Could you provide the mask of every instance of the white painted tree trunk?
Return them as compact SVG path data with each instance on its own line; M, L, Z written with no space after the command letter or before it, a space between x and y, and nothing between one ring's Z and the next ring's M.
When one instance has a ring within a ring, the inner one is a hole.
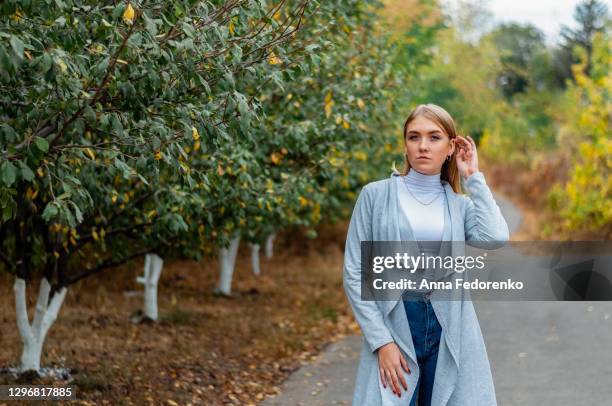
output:
M26 280L17 277L14 286L16 308L16 317L18 329L23 343L23 349L21 360L20 371L23 372L31 370L40 371L40 364L43 346L46 335L49 329L53 324L57 317L64 300L68 289L64 286L60 291L55 293L49 302L49 296L51 288L47 279L43 278L40 285L39 290L34 317L31 326L30 324L27 310L26 287Z
M216 290L221 293L229 296L231 292L232 279L240 240L240 236L236 235L231 241L229 247L225 247L220 250L220 280L218 288Z
M265 246L265 254L267 259L271 259L273 255L273 242L276 235L276 233L271 233L271 234L267 236Z
M260 267L259 253L260 249L260 245L258 244L251 244L251 253L252 265L253 273L258 276L261 274Z
M158 321L158 304L157 300L158 284L163 266L163 259L156 254L152 253L145 255L144 276L138 277L137 281L143 285L145 290L144 295L144 315L154 321Z

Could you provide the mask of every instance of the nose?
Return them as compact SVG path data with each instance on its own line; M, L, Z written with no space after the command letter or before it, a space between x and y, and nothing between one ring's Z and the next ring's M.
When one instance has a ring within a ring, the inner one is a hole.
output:
M419 151L423 152L428 150L428 148L429 146L427 141L424 136L419 143Z

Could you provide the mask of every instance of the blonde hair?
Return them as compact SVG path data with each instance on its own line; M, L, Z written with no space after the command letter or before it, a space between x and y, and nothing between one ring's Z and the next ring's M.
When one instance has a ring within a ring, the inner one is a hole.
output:
M406 139L406 133L408 125L416 118L420 116L426 117L436 123L446 134L450 139L454 139L458 135L454 121L451 116L446 110L439 106L434 104L420 104L412 111L405 122L403 129L403 134L404 146ZM448 182L456 193L462 194L460 175L455 161L456 147L450 158L443 163L441 170L440 179ZM406 176L411 167L408 159L408 155L404 154L405 164L405 168L400 174Z

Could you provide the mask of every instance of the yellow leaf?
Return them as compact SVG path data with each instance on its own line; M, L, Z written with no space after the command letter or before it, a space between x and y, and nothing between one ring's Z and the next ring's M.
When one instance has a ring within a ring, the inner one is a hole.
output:
M357 99L357 104L360 109L363 110L365 109L365 105L364 101L360 98Z
M19 22L22 18L23 15L21 11L18 9L12 16L11 14L11 19L15 22Z
M235 28L234 23L232 20L229 25L229 31L231 35L234 35L235 31Z
M85 148L85 153L89 156L91 160L95 160L95 155L93 151L89 148Z
M132 23L135 16L135 12L131 4L128 4L128 5L124 12L123 17L124 22L130 24Z
M157 152L156 150L154 155L156 160L160 160L162 159L162 155L160 151L158 150Z
M342 120L342 124L343 128L348 129L350 128L350 125L348 121L344 120Z
M324 109L326 117L327 118L329 118L331 116L332 112L333 101L329 103L326 103Z
M200 139L200 135L197 129L198 128L192 127L192 136L195 141L196 139L196 141Z
M92 229L92 236L96 242L97 241L99 240L99 236L97 232L95 227L93 228Z
M58 59L57 63L62 72L66 72L67 70L67 66L63 60L59 59Z
M281 59L276 56L274 52L273 51L270 55L268 60L269 64L274 65L280 64L282 62Z
M280 155L275 152L270 155L270 158L273 164L277 165L281 160L282 158Z

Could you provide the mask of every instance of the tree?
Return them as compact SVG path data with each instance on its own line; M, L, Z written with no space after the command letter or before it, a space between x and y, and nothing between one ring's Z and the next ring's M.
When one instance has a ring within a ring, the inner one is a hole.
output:
M569 108L564 112L562 125L558 135L559 143L565 156L570 157L572 166L568 172L568 179L564 184L556 183L549 194L549 207L558 220L549 228L549 232L559 232L564 237L574 237L584 235L597 238L609 239L612 235L612 162L610 158L612 151L612 123L612 82L610 78L610 69L611 47L610 36L600 32L594 35L591 59L591 76L586 75L585 67L588 62L586 51L582 52L581 63L572 66L577 84L570 84L564 97Z
M528 86L535 85L532 73L535 63L540 61L536 58L545 52L544 38L543 33L531 24L522 25L515 23L509 23L498 26L489 34L499 53L501 68L497 75L497 85L505 96L509 98L518 93L522 93L526 91Z
M561 38L559 48L555 50L555 65L558 66L557 75L559 81L564 84L566 78L573 78L571 66L580 62L579 56L575 53L574 48L578 47L582 49L586 52L587 62L584 68L584 72L589 76L591 72L593 46L592 44L594 35L598 32L604 31L607 23L610 19L607 5L599 0L586 0L576 6L573 16L577 26L574 30L566 26L562 26L560 34Z
M256 114L251 100L236 90L236 82L250 75L265 79L269 50L289 41L296 28L270 17L284 7L284 2L269 8L261 1L234 1L216 5L208 2L119 3L116 7L83 1L57 2L32 1L28 3L5 2L0 7L3 18L0 28L0 84L3 88L0 135L0 200L2 212L0 227L1 258L4 270L14 274L18 324L24 343L21 370L38 370L44 337L56 317L69 286L91 275L147 253L174 249L194 216L215 203L200 191L211 188L209 169L214 159L225 160L228 148L218 148L229 140L228 131L244 136ZM36 316L30 326L27 315L25 283L41 277ZM190 165L188 152L203 152L209 154L200 166ZM306 11L303 3L291 7L297 17Z

